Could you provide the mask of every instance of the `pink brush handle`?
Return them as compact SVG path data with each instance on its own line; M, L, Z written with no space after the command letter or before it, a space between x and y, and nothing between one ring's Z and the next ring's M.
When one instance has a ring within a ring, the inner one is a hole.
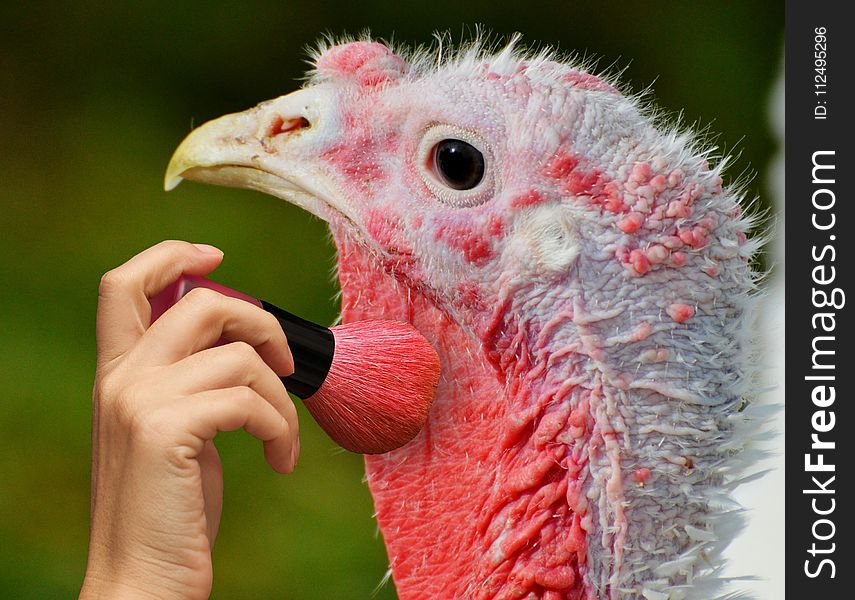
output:
M335 349L335 337L330 329L301 318L269 303L252 297L202 277L187 275L183 275L159 294L150 299L152 323L162 315L192 289L202 287L215 291L221 294L248 302L255 305L275 316L286 336L294 359L295 372L290 376L281 378L288 390L304 400L311 397L322 385L330 369ZM227 340L219 339L216 345L224 344Z
M243 300L263 308L261 301L243 293L202 277L190 275L183 275L177 280L171 284L159 294L150 299L151 309L151 319L152 323L191 290L197 288L207 288L227 296Z

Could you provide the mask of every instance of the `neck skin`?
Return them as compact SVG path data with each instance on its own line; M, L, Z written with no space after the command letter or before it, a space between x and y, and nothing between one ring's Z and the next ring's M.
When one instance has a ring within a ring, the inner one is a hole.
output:
M607 306L570 285L550 287L563 290L564 297L544 297L506 288L492 313L457 314L453 317L379 268L365 250L338 234L344 321L382 317L410 321L436 346L444 370L428 423L414 441L393 453L366 458L368 478L400 598L440 597L469 598L519 597L593 599L618 598L627 591L669 591L690 581L715 539L708 501L721 482L722 441L728 437L733 400L713 406L691 402L694 388L682 384L681 362L663 352L661 342L673 324L638 317L646 311L615 308L589 310L587 306Z

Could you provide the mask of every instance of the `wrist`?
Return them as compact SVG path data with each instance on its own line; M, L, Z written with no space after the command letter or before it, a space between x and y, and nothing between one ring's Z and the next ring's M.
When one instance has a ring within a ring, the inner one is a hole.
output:
M208 546L191 550L180 540L144 540L136 539L132 532L109 536L102 530L93 528L84 580L79 597L84 600L96 599L145 600L206 600L211 594L212 576L210 550ZM123 539L121 544L104 542L105 537ZM173 546L174 550L164 549Z
M209 574L194 572L188 568L172 564L163 564L159 561L148 557L141 560L118 559L115 553L111 556L99 558L91 553L78 600L204 600L209 597L211 589L211 579Z
M146 590L152 588L141 582L125 582L112 580L93 574L87 573L84 580L78 600L99 600L103 599L132 600L153 600L164 597L162 591L155 592Z

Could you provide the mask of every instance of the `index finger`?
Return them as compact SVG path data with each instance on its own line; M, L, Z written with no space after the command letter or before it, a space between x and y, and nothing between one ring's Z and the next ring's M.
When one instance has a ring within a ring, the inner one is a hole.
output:
M120 266L106 273L102 278L99 287L98 310L96 321L96 336L99 365L112 360L129 350L143 334L150 324L151 308L148 298L157 294L183 274L207 275L222 261L223 253L218 249L208 245L169 240L160 243L141 252Z

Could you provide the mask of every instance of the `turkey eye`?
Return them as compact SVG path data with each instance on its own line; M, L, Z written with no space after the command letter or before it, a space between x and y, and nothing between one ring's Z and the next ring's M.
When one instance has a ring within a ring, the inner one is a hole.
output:
M423 131L411 163L415 168L433 197L440 202L454 208L471 208L485 203L496 195L498 183L495 154L488 141L477 132L453 125L441 123L427 123Z
M471 144L458 139L446 139L439 142L434 148L434 165L436 171L446 185L455 190L469 190L474 188L482 181L485 171L485 162L483 154Z

